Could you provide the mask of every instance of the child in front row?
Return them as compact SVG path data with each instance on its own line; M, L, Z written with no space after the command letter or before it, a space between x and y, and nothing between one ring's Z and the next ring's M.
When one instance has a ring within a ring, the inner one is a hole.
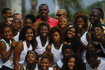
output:
M20 70L38 70L38 63L37 65L38 60L38 56L36 52L32 51L28 51L27 55L26 56L26 65L21 65L21 66Z

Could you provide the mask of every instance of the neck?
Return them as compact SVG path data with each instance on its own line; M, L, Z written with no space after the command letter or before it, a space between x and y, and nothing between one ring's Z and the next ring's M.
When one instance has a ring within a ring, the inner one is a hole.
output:
M36 66L36 64L28 64L28 69L30 70L34 70Z
M59 41L58 43L54 43L55 48L58 49L60 48L61 44Z
M43 21L47 21L48 20L48 16L44 17L41 17L42 22Z
M27 46L29 49L30 43L29 41L26 41Z

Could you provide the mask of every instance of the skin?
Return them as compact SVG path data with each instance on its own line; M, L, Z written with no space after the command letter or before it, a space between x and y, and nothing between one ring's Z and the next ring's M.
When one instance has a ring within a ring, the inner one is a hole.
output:
M61 18L59 21L59 26L62 30L66 28L68 24L68 20L65 18Z
M5 14L3 14L3 17L4 19L9 16L12 16L12 11L11 10L7 10Z
M49 31L47 26L41 26L40 31L40 36L42 45L43 47L46 43Z
M48 69L51 65L49 60L46 58L42 59L40 61L40 70L48 70Z
M23 42L21 41L19 42L18 42L14 50L14 70L19 70L19 63L21 52L22 52L24 48L23 47ZM33 38L33 34L34 36L32 29L28 29L26 32L25 37L26 35L26 42L29 49L30 43L30 42Z
M11 25L13 20L13 18L7 18L6 21L7 19L6 24Z
M53 41L56 49L59 49L61 45L60 40L61 36L60 36L59 32L54 32L52 38Z
M88 61L89 65L93 68L97 68L100 63L100 60L97 60L97 58L91 57Z
M70 49L64 49L66 50L62 53L63 57L69 56L74 52Z
M67 11L64 9L59 9L56 14L61 14L61 16L56 16L56 17L58 20L63 17L67 17Z
M90 15L89 19L92 25L93 24L94 25L100 21L99 11L95 9L93 9Z
M1 41L0 42L0 54L2 58L3 62L6 62L9 58L13 50L16 43L15 41L12 42L9 50L7 52L6 49L7 48L5 42ZM10 41L8 41L12 39L12 31L10 27L7 27L3 29L3 35L6 42L10 43Z
M70 28L67 33L68 38L72 39L73 38L75 37L76 33L76 32L75 28Z
M24 21L25 24L23 25L27 26L31 26L32 28L33 21L32 23L31 19L25 19L25 23Z
M49 10L47 6L45 5L41 5L39 8L39 13L42 21L47 21L48 17Z
M73 70L75 65L76 60L74 59L76 58L71 57L68 62L68 66L69 70Z

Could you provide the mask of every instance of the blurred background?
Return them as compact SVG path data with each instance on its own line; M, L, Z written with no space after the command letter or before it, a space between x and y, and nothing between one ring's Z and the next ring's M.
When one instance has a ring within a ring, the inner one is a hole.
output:
M104 12L105 15L105 0L0 0L0 13L2 9L5 8L11 8L14 14L15 13L19 13L23 14L23 16L27 14L31 13L35 15L38 15L38 6L43 3L47 4L49 7L50 12L49 15L53 17L55 17L55 14L57 10L63 8L67 10L68 12L69 17L72 22L72 16L77 12L82 12L86 14L90 14L89 13L92 8L97 8L95 7L102 8ZM1 19L1 13L0 15L0 21Z

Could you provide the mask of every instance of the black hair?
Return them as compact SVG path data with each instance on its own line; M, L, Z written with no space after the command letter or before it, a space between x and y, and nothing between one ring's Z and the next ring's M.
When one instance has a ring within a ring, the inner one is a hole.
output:
M53 33L58 32L59 32L60 36L60 42L63 42L63 38L62 31L57 27L53 27L52 29L51 27L50 34L50 44L54 42L53 41L52 36L53 38Z
M68 62L70 59L71 58L75 58L75 65L73 70L86 70L85 64L84 63L81 57L80 57L75 54L68 56L65 58L64 64L61 70L69 70L68 66Z
M39 36L41 29L42 26L47 26L47 27L50 32L50 27L48 23L43 23L45 22L41 23L40 23L37 30Z
M91 50L87 50L86 53L86 58L87 62L91 57L94 57L96 60L98 56L97 56L96 52Z
M13 28L11 25L3 24L1 26L1 34L5 33L3 32L3 28L4 29L7 27L11 28L12 33L14 29Z
M104 13L102 9L100 8L94 8L92 9L97 9L99 12L100 17L103 19L104 19Z
M105 27L105 25L101 24L94 26L93 29L94 31L94 28L98 27L101 28L102 31L104 31L104 28L102 27Z
M73 50L72 49L72 45L66 44L65 43L62 47L62 53L67 49Z
M79 15L77 16L76 17L74 23L76 27L77 28L77 20L78 18L82 18L85 24L84 27L85 30L87 30L88 26L88 17L84 15ZM78 30L79 29L77 29L77 30Z
M78 39L76 38L77 36L77 31L75 26L74 25L72 26L67 28L65 32L65 38L64 38L66 42L70 42L70 40L67 35L67 32L70 30L68 29L74 28L76 31L76 35L75 36L72 40Z
M49 8L48 5L43 3L43 5L42 3L39 7L40 10L40 7L45 5L45 7L46 5L48 9Z
M33 53L36 58L38 62L39 58L38 54L34 51L28 51L26 56L25 59L26 61L28 54L32 53L32 55Z
M4 8L1 13L2 15L7 13L8 10L12 10L9 8Z
M36 21L36 17L32 14L27 14L25 17L25 19L29 19L34 23Z
M31 42L33 49L34 51L35 49L37 44L36 40L35 36L36 38L35 33L35 32L33 28L29 26L26 26L22 28L20 32L19 39L19 40L23 40L21 41L27 40L25 38L25 34L28 29L32 29L34 36L34 37Z

